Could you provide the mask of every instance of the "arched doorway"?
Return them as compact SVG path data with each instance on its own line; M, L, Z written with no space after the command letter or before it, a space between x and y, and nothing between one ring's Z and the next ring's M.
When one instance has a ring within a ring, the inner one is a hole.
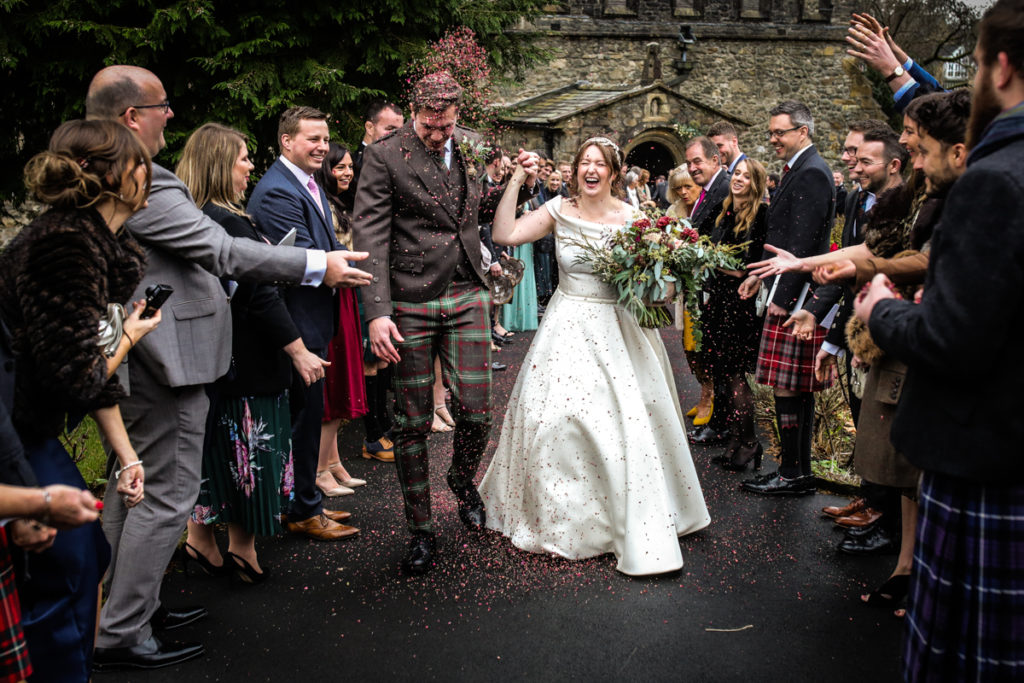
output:
M637 166L650 172L652 180L661 175L667 176L669 171L683 162L685 156L682 144L677 135L671 132L654 129L649 129L634 138L626 148L626 167Z

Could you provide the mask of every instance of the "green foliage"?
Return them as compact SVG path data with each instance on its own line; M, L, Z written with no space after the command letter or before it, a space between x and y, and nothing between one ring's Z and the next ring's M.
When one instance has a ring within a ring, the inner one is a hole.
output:
M171 165L189 132L207 121L219 121L243 130L254 140L252 155L259 169L266 168L276 153L276 118L286 107L303 103L330 112L334 136L353 142L361 138L363 107L376 96L401 102L404 66L423 54L428 43L460 24L473 30L494 68L522 70L536 55L516 37L502 31L519 18L535 15L544 0L394 0L305 4L272 0L57 0L0 0L0 63L6 90L0 109L0 197L21 193L21 169L31 155L45 147L52 130L64 120L84 116L84 98L90 79L101 67L120 63L138 65L154 71L163 81L176 116L167 129L168 150L161 154L162 163Z

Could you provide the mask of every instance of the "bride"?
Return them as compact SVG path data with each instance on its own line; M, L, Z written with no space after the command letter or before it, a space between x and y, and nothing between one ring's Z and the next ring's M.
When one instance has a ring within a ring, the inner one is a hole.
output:
M488 510L487 526L502 533L523 551L553 553L573 560L614 552L618 570L633 576L675 571L684 565L677 537L703 529L710 520L690 453L670 364L658 330L642 328L616 301L616 292L575 259L580 250L571 243L585 238L596 242L609 230L620 228L635 216L634 209L612 195L622 193L620 149L609 138L597 137L585 141L575 156L570 184L571 199L556 197L537 210L514 219L516 195L528 172L521 162L510 181L493 220L493 238L502 244L517 245L534 241L554 231L560 284L550 303L511 394L498 447L479 489Z

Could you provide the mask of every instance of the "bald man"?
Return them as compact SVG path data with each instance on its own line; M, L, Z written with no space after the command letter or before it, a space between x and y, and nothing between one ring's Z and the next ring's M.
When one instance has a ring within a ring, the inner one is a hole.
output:
M121 405L130 438L145 469L145 499L129 510L111 485L105 496L104 531L112 547L111 584L101 615L94 666L98 670L129 667L154 668L175 664L203 654L202 644L162 641L153 630L169 630L206 616L203 607L170 611L159 604L161 580L199 492L204 435L209 403L204 387L228 372L231 356L230 308L220 278L294 283L309 286L357 286L369 282L370 276L345 262L365 258L365 254L273 247L247 239L234 239L196 207L185 185L170 171L155 163L149 204L125 224L147 251L148 268L133 301L143 297L145 286L156 283L170 284L175 290L166 305L162 325L137 345L123 371L130 394ZM100 70L90 85L86 101L87 118L118 120L137 134L154 157L165 146L164 129L174 114L163 86L155 74L138 67L119 65ZM338 523L326 517L321 521L326 529Z

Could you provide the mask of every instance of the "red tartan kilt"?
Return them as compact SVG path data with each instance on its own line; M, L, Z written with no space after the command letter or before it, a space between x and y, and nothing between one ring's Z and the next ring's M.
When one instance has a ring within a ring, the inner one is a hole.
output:
M772 386L776 388L799 392L815 392L830 387L833 381L829 378L824 382L818 382L814 375L814 360L825 338L827 331L819 325L815 326L812 339L808 341L799 340L783 324L789 316L777 316L767 315L762 332L756 370L756 383Z
M14 571L9 552L5 527L0 527L0 683L25 680L33 671L29 661L27 647L21 625L21 612L19 600L15 585Z

